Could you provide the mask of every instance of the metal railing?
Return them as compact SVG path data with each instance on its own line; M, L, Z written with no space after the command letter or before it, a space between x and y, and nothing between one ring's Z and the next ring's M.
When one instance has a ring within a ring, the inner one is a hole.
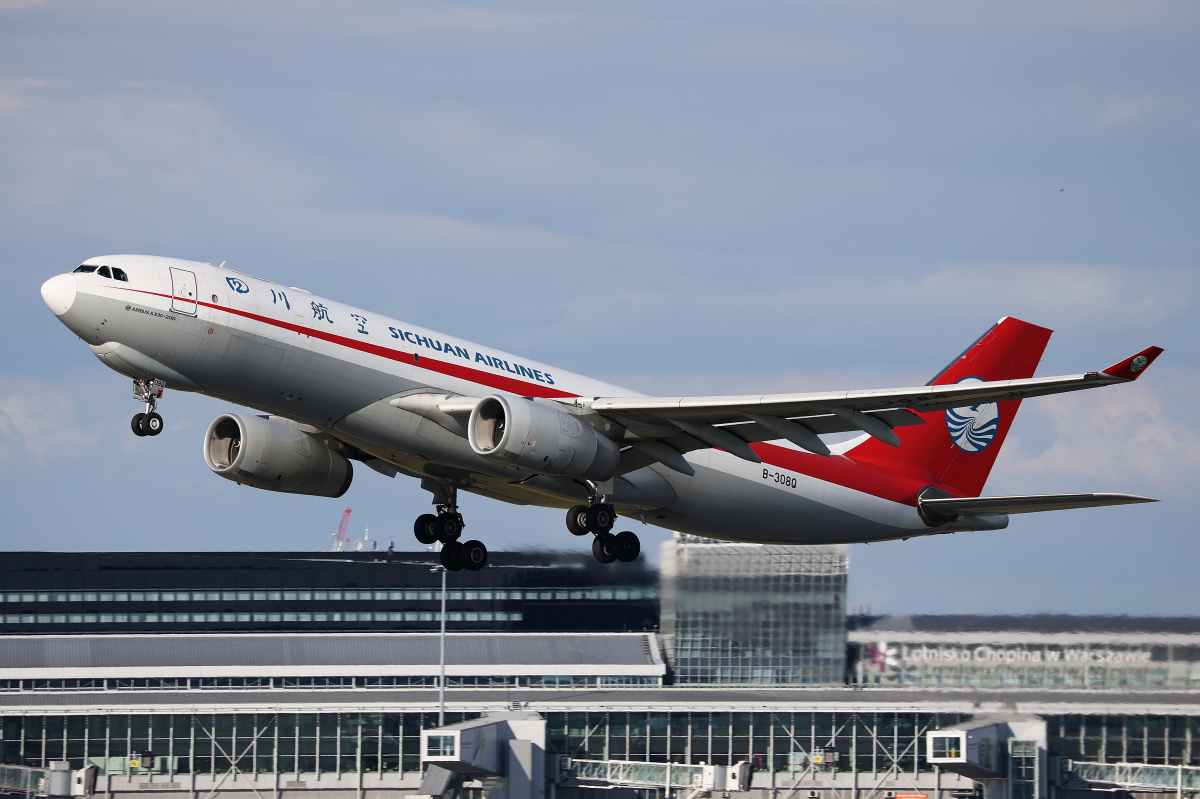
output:
M562 772L564 777L582 782L638 787L666 787L689 788L702 783L704 767L681 764L602 760L584 760L571 758Z
M1101 782L1133 787L1200 789L1200 768L1195 767L1154 765L1125 763L1107 764L1072 761L1071 774L1075 778L1091 782Z

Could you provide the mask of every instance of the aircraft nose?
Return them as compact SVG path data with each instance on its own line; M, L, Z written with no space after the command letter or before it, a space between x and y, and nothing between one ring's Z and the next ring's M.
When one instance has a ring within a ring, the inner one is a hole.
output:
M41 288L41 294L45 303L56 316L62 316L69 310L74 301L76 294L76 278L74 274L67 273L58 275L46 281Z

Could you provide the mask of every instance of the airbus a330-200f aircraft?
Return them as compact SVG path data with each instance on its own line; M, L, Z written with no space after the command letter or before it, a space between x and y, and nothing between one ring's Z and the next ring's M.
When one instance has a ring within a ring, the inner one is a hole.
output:
M568 508L566 527L577 536L591 534L593 555L602 563L637 559L641 543L634 532L611 533L617 515L682 532L732 541L793 544L867 542L1007 527L1008 514L1151 501L1124 493L981 497L982 488L1023 398L1131 382L1163 351L1153 346L1098 372L1052 377L1032 377L1052 331L1014 318L1003 318L924 386L839 392L696 397L648 397L605 383L211 264L160 257L126 255L93 258L41 286L48 308L107 365L133 380L135 395L146 407L131 420L134 434L158 436L164 423L156 408L165 388L202 393L265 412L267 416L222 413L205 432L202 455L212 472L234 482L273 491L339 498L350 487L354 460L388 476L411 475L432 493L437 512L418 517L414 534L424 545L442 541L441 558L447 570L483 568L488 550L477 539L463 542L458 490L513 503ZM858 438L829 447L821 435L856 432Z

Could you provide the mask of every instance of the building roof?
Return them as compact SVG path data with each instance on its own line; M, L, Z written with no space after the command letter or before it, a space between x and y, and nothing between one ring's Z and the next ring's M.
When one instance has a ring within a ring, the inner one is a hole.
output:
M413 667L431 671L439 665L439 635L415 633L319 634L247 634L225 635L184 634L68 636L6 636L0 646L0 675L10 678L66 676L66 672L80 672L79 676L104 676L109 670L135 671L142 676L207 673L216 668L223 673L257 673L264 668L279 673L298 667L328 673L331 666L349 674L387 674ZM598 673L611 673L614 668L652 667L663 670L656 635L644 633L556 633L544 634L448 633L446 637L446 663L461 667L474 667L477 674L492 668L526 666L537 669L570 667L569 672L591 669Z
M353 552L4 552L0 562L1 582L8 591L49 591L81 588L125 590L258 587L318 589L323 588L434 587L440 584L438 554L430 551L367 551ZM516 552L489 552L489 569L456 572L451 588L546 586L550 585L657 585L658 571L644 558L616 569L598 568L590 553L532 550Z
M1067 633L1200 633L1200 617L1152 617L1109 615L1034 614L1030 615L989 615L957 614L953 615L887 615L857 628L863 632L922 632L935 633L1010 632Z
M446 710L454 712L483 712L511 708L518 701L522 710L545 712L582 711L679 712L827 712L958 713L970 715L1001 712L1048 714L1134 714L1200 716L1200 692L1105 691L874 689L828 688L731 688L643 687L575 690L540 688L500 689L449 689L446 693ZM133 713L368 712L437 711L438 691L431 689L293 689L285 690L99 691L0 693L0 713L73 714Z

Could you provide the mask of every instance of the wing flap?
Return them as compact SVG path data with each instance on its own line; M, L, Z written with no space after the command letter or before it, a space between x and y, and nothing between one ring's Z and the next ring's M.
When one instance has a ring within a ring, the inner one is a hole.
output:
M918 505L922 510L930 511L939 516L976 516L1000 514L1010 514L1155 502L1159 500L1135 495L1115 493L1084 493L1080 494L1058 494L960 498L921 498Z

